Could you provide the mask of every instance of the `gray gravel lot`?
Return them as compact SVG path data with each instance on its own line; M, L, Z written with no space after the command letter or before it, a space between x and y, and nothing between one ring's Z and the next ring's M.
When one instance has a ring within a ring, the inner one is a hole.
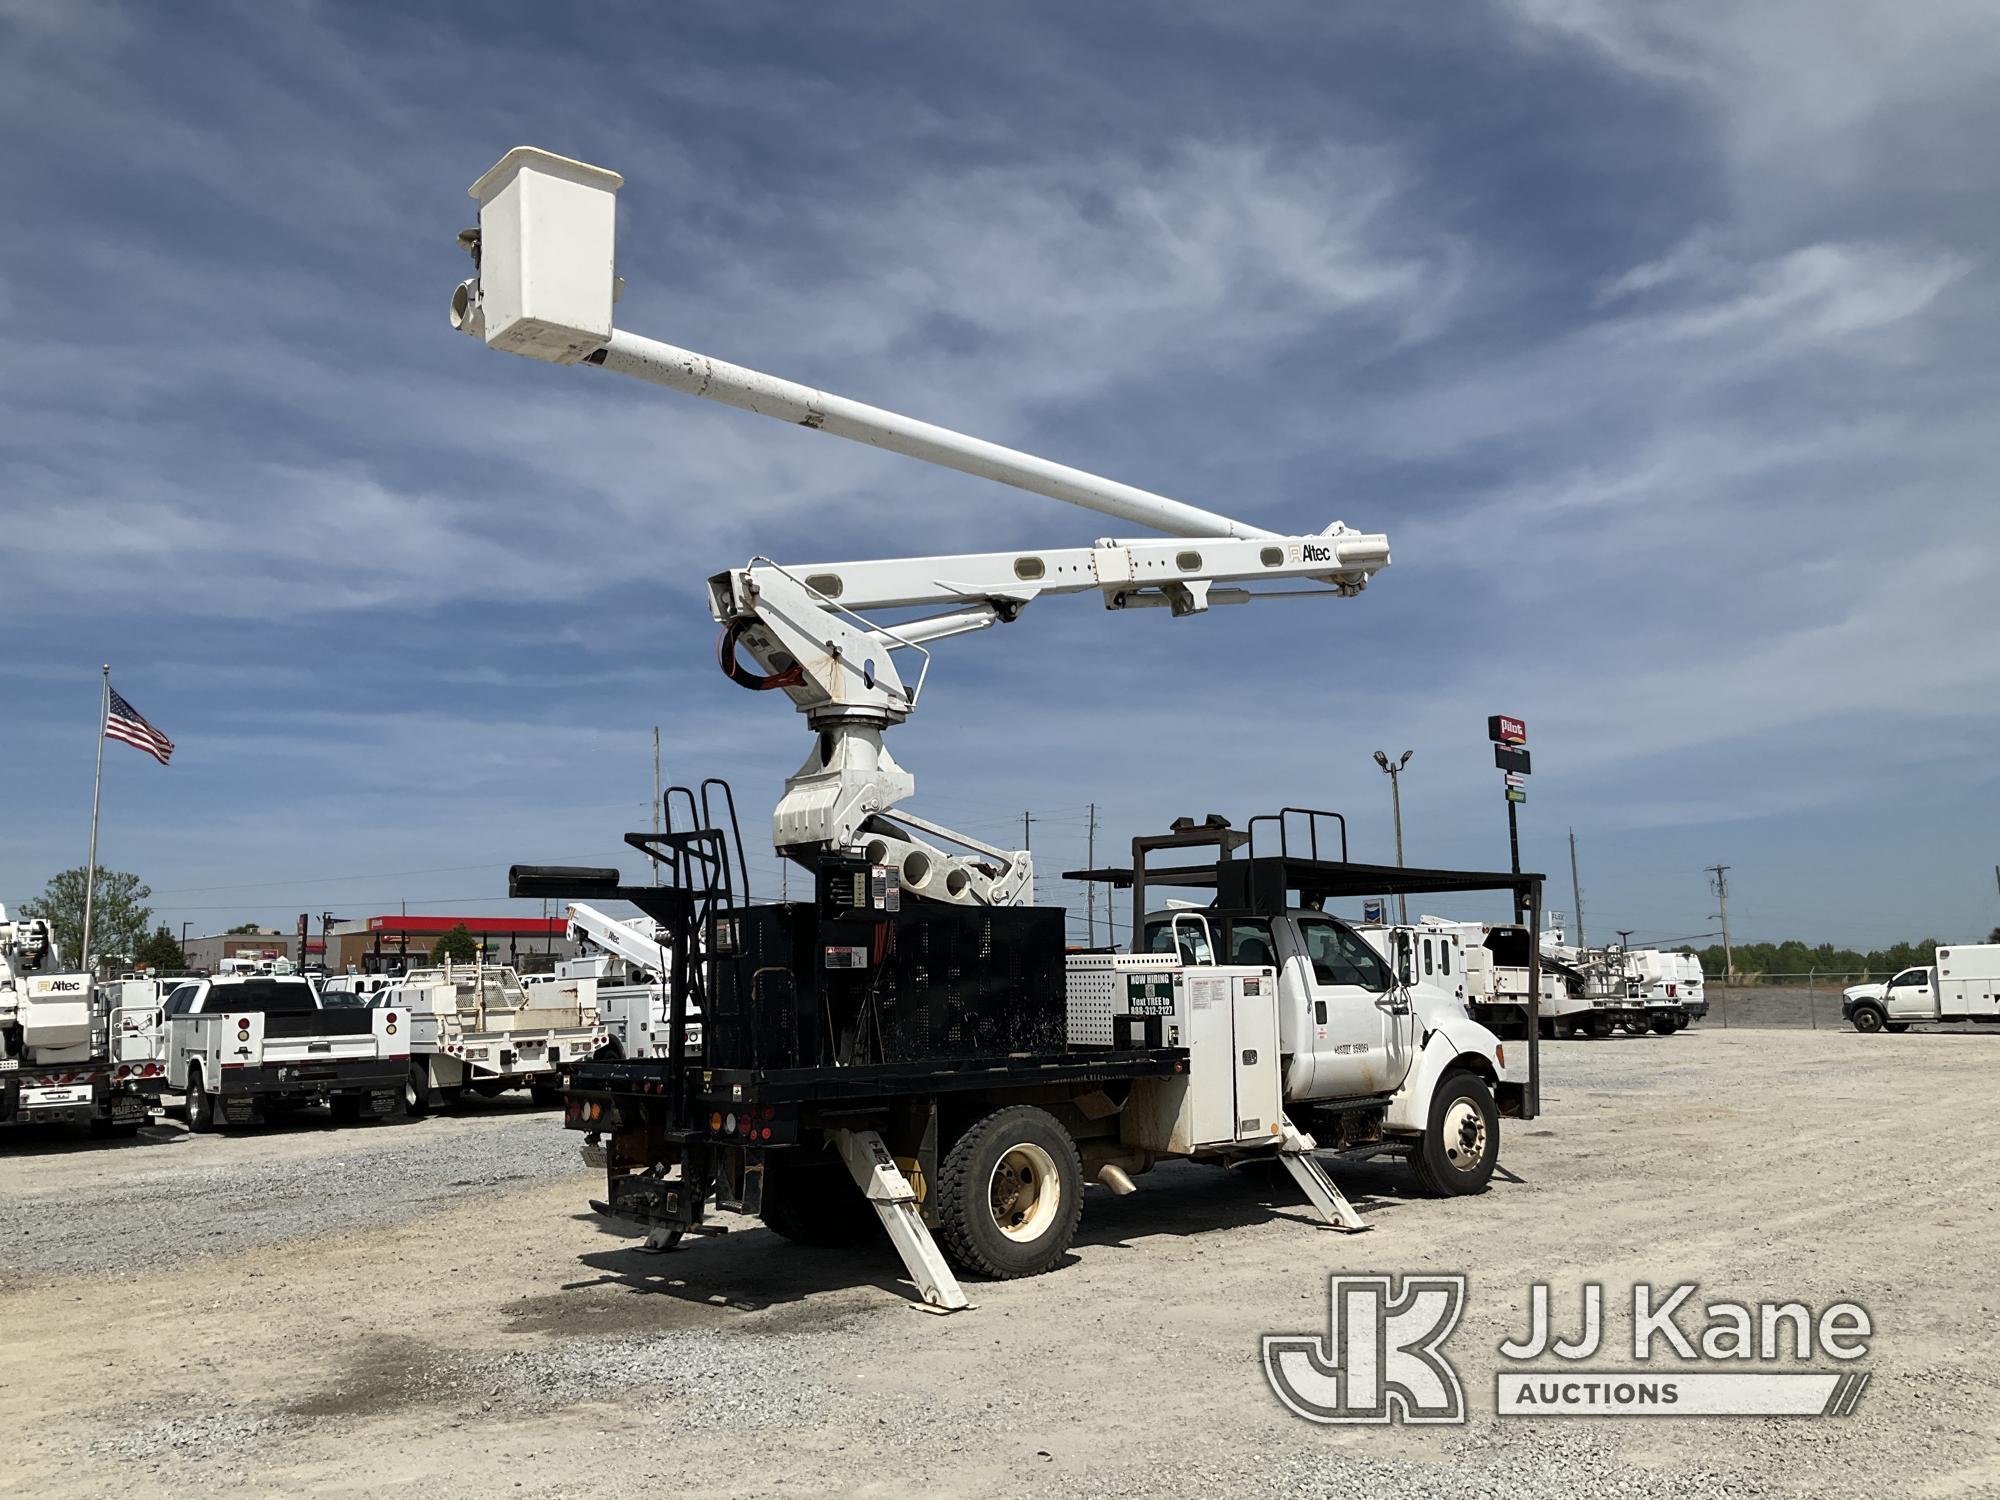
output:
M0 1141L0 1281L65 1273L127 1274L304 1238L384 1227L454 1204L481 1201L507 1185L573 1177L579 1169L576 1142L551 1111L502 1098L462 1114L341 1129L315 1111L291 1125L195 1137L173 1120L159 1119L132 1142L98 1142L66 1130L41 1130L11 1149Z

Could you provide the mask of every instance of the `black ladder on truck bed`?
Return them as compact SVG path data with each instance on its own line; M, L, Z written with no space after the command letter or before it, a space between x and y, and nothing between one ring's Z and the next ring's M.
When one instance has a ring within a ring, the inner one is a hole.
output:
M706 1014L715 988L715 967L727 945L713 940L748 896L747 868L733 794L727 782L711 776L696 790L676 784L663 797L664 832L628 832L623 839L653 862L659 884L625 885L617 868L515 865L509 871L509 896L561 900L621 900L636 906L657 923L672 960L667 977L669 1035L667 1097L672 1129L685 1131L694 1123L687 1085L687 1035L689 1014Z

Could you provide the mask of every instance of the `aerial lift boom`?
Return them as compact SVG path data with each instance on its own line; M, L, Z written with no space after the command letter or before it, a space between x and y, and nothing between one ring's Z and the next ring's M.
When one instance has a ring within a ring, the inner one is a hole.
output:
M1048 496L1168 534L1165 538L1100 538L1087 547L784 566L762 557L709 579L711 612L723 628L719 655L724 672L746 688L784 691L816 733L815 748L788 783L773 820L777 849L808 864L819 851L861 848L874 863L894 865L906 890L966 905L1032 903L1032 861L1027 851L999 849L898 809L916 787L882 742L883 732L914 712L924 683L931 642L1010 621L1041 595L1099 592L1107 608L1166 607L1176 616L1273 597L1353 596L1390 560L1387 538L1334 524L1312 535L1280 535L1201 507L613 327L616 173L527 147L516 147L472 186L481 222L461 236L478 268L453 297L452 324L492 347L559 364L582 363ZM883 620L880 611L920 613Z

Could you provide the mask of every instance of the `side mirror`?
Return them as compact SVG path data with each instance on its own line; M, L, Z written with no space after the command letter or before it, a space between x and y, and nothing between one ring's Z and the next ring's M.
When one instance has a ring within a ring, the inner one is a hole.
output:
M1404 930L1396 933L1395 946L1397 975L1401 984L1408 985L1414 983L1416 972L1413 936Z

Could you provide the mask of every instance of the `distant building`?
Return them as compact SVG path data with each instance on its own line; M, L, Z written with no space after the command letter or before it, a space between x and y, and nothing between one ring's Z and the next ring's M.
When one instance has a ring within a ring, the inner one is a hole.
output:
M562 918L426 915L387 915L337 923L325 935L327 973L392 972L426 963L436 939L462 924L490 961L529 970L542 969L563 958L575 956L578 947L566 938L567 921Z
M287 959L296 965L299 960L299 941L295 932L289 934L268 928L257 928L245 933L230 933L191 937L182 945L189 969L213 973L219 969L222 959L229 957Z

